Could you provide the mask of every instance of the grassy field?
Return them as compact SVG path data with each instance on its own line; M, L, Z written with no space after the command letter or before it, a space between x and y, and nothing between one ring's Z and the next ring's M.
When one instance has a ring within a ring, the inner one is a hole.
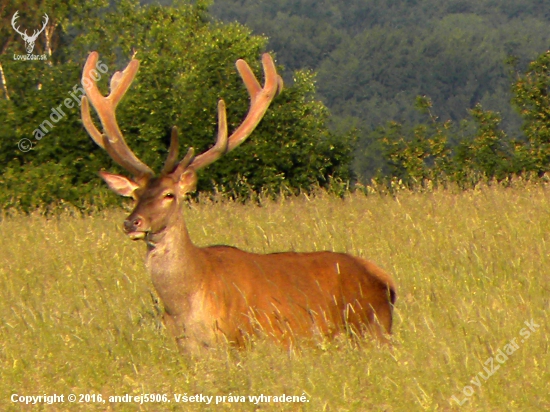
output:
M0 410L183 410L394 411L451 410L474 411L541 411L550 409L549 381L550 291L550 188L526 184L511 188L491 187L465 192L400 193L397 197L352 195L343 200L325 195L287 199L261 207L224 202L193 205L186 212L191 236L198 245L229 244L254 252L330 250L343 251L371 259L393 274L398 285L393 350L377 348L367 341L356 347L345 338L320 347L289 353L266 342L259 342L246 352L235 352L223 347L200 360L190 361L180 355L159 320L160 307L143 263L145 245L128 240L119 228L126 212L119 210L88 217L62 216L48 220L38 215L5 217L0 223ZM167 394L168 403L109 402L109 396ZM24 406L22 396L64 395L64 403ZM250 402L248 396L296 396L299 402ZM175 395L193 396L211 396L211 403L177 403ZM78 396L75 404L68 401L69 393Z

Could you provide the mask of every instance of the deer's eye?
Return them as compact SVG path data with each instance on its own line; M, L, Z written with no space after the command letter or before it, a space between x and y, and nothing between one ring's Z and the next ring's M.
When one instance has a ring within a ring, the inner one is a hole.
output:
M164 197L166 199L174 199L175 197L174 193L169 192L165 194Z

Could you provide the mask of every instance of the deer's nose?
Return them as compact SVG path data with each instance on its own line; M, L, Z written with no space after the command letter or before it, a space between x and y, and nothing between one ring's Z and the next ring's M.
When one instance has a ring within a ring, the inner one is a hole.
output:
M123 225L126 232L131 232L136 231L142 228L143 224L143 219L139 216L132 217L132 216L130 217L124 221Z

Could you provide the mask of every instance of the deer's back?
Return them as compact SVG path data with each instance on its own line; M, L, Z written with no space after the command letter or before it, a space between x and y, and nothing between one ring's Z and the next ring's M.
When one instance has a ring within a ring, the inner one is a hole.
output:
M391 304L395 298L395 288L391 277L371 262L342 253L326 252L299 253L291 252L264 254L256 254L225 246L214 246L202 249L210 263L207 296L216 318L220 320L221 329L238 330L242 333L252 333L258 329L283 339L293 336L310 336L314 334L332 335L351 325L359 329L373 322L375 313L389 334L391 326Z

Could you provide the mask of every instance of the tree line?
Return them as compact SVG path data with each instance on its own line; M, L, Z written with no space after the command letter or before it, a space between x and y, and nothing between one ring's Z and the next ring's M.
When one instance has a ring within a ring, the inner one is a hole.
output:
M96 173L102 168L120 171L103 150L96 146L84 131L80 118L80 75L89 51L98 50L102 64L99 88L107 95L109 78L135 55L140 62L139 73L117 110L117 119L128 142L137 155L154 169L159 170L167 152L171 126L178 126L184 144L202 152L214 143L217 125L216 107L218 98L226 100L230 130L236 128L248 110L248 96L233 64L239 57L247 60L261 80L259 57L265 50L273 51L285 80L285 91L277 97L257 130L244 145L202 172L198 191L223 193L246 200L261 193L271 196L308 191L321 187L341 192L351 184L375 178L380 183L400 182L409 187L430 182L454 181L466 188L486 179L504 180L516 175L543 176L549 167L549 55L540 52L549 36L543 29L550 7L532 0L520 2L458 1L452 2L391 0L336 2L284 1L170 2L166 5L141 3L136 0L78 2L74 0L11 0L0 7L0 208L28 211L68 204L84 210L120 202L105 189ZM36 42L34 53L46 60L14 58L28 55L23 41L11 26L16 10L19 24L30 33L49 17L48 26Z
M442 2L437 0L327 0L322 2L310 0L215 0L211 10L214 16L225 21L238 21L269 37L269 47L277 51L279 60L287 70L287 80L296 68L308 68L317 71L317 95L332 113L331 124L334 130L346 130L350 127L357 129L358 139L352 168L359 178L368 181L381 167L387 170L388 163L381 157L374 130L388 122L396 122L410 129L426 121L421 113L415 109L416 96L428 96L434 104L430 111L441 120L460 124L463 120L474 121L469 112L480 103L483 108L500 114L502 128L515 138L522 136L522 118L510 103L513 96L511 88L517 73L526 71L528 64L548 49L550 42L550 3L536 0L455 0Z
M96 172L103 168L118 170L107 154L93 143L83 128L80 119L80 78L84 62L89 52L96 49L106 69L98 83L103 93L107 94L109 80L116 70L123 69L134 54L141 64L138 75L117 109L117 118L128 143L140 158L155 170L159 170L166 156L171 126L178 126L184 145L194 147L197 153L207 150L215 141L217 126L217 100L223 97L227 106L229 130L234 130L244 118L249 106L248 94L235 68L235 61L241 57L250 64L258 78L262 79L260 56L266 49L266 38L252 34L250 29L238 23L226 24L211 20L207 2L177 2L170 6L143 5L133 0L123 0L112 4L107 0L96 0L92 2L45 0L33 2L14 1L1 8L2 29L0 36L3 95L0 100L0 203L3 209L16 208L27 211L61 202L84 208L119 202L102 187ZM295 71L295 81L284 88L251 138L241 147L202 172L198 190L219 192L245 199L256 193L275 195L281 191L297 192L316 186L327 187L333 179L349 180L352 133L333 133L328 127L329 114L325 106L315 98L314 76L309 70ZM48 39L36 42L35 55L47 55L47 61L14 59L14 55L25 55L24 43L10 25L16 10L19 17L18 23L32 32L48 13L51 25Z

